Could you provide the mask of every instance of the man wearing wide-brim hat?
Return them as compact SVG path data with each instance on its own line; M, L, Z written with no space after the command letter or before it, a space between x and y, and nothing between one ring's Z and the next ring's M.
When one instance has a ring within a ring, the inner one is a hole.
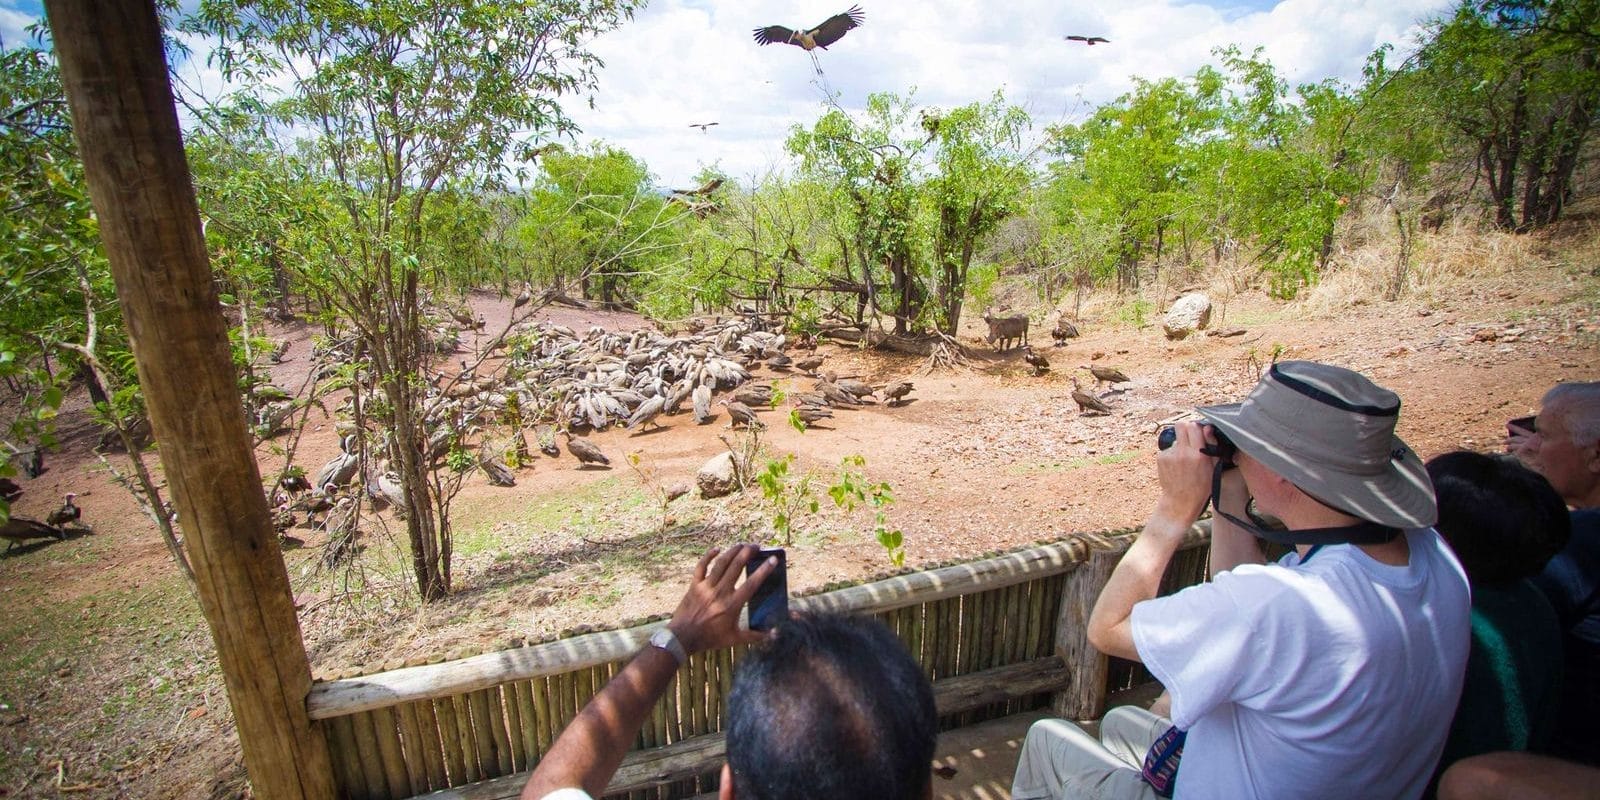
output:
M1439 757L1460 693L1469 644L1470 599L1464 572L1432 526L1437 517L1433 490L1419 457L1395 435L1400 398L1349 369L1302 361L1275 364L1241 404L1199 408L1204 421L1178 424L1174 443L1156 456L1162 496L1144 530L1117 566L1090 615L1089 638L1105 654L1141 661L1171 694L1170 721L1138 708L1116 708L1104 719L1099 741L1060 719L1041 721L1030 731L1013 786L1013 797L1415 798L1422 795ZM1157 599L1161 577L1186 532L1210 502L1214 508L1210 582ZM1264 564L1258 538L1293 547L1277 564ZM1280 519L1287 530L1263 527L1246 509Z

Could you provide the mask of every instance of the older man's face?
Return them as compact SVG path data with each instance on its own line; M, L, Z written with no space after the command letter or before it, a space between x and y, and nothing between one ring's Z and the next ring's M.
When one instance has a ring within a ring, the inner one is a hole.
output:
M1558 407L1542 409L1537 421L1538 430L1518 455L1547 479L1569 505L1584 507L1595 505L1600 499L1595 496L1600 490L1600 443L1588 442L1581 445L1574 444L1565 408Z

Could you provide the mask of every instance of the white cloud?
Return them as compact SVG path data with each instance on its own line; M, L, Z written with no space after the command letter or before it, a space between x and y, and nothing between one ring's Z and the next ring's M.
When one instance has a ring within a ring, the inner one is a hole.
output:
M38 42L27 32L27 28L42 19L42 12L36 8L20 7L15 2L0 2L0 40L7 49L38 46Z
M762 25L811 26L848 7L850 0L836 0L831 5L763 0L656 0L632 22L592 43L606 62L593 110L575 105L568 110L584 131L579 141L602 139L640 156L664 184L685 185L701 166L713 163L741 178L788 164L782 145L791 125L809 122L820 112L825 90L835 92L846 111L861 110L870 92L918 90L917 103L949 107L986 99L999 87L1011 102L1025 106L1038 124L1079 118L1131 88L1133 78L1183 77L1214 61L1213 48L1236 43L1246 55L1258 46L1290 85L1333 77L1354 84L1367 55L1386 41L1406 53L1420 20L1448 9L1453 0L1283 0L1277 4L1148 0L1064 4L1056 0L1023 0L985 5L964 0L862 0L867 22L818 57L825 74L817 77L807 54L791 45L756 46L750 30ZM1104 36L1112 43L1090 47L1061 40L1068 32ZM691 122L720 121L706 135L687 127Z
M873 91L904 93L916 86L918 104L949 107L987 99L998 88L1029 111L1038 125L1081 118L1131 88L1134 78L1182 77L1215 60L1212 49L1234 43L1247 54L1259 46L1290 85L1330 78L1356 83L1366 56L1384 42L1407 54L1423 19L1447 11L1455 0L1088 0L1024 0L982 4L966 0L861 0L867 21L827 51L816 51L825 74L818 76L807 53L788 45L757 46L751 29L770 24L810 27L847 8L852 0L801 3L796 0L654 0L631 22L591 43L605 62L592 108L574 100L567 109L583 130L579 142L603 140L643 159L663 185L687 185L701 167L713 165L743 181L788 166L783 144L792 126L814 121L828 92L849 112L859 111ZM24 42L22 29L40 16L31 0L0 0L0 33L8 47ZM204 63L205 41L194 41L195 58L179 70L209 97L224 86L220 75ZM1067 33L1105 36L1111 43L1090 47L1061 39ZM718 121L706 134L689 124Z

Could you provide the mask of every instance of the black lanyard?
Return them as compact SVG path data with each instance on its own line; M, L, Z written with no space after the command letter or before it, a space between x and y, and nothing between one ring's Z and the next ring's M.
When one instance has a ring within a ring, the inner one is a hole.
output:
M1278 531L1261 527L1226 512L1220 506L1220 485L1223 472L1235 466L1230 462L1218 460L1214 468L1211 502L1215 514L1260 538L1286 545L1308 544L1312 545L1337 544L1379 544L1391 541L1401 534L1401 529L1367 521L1348 526Z

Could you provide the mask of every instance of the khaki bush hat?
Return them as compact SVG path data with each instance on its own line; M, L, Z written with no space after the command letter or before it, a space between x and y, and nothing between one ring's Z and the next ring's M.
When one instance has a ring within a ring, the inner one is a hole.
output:
M1398 396L1350 369L1306 361L1275 363L1242 403L1198 408L1198 412L1225 434L1238 448L1319 501L1368 521L1396 528L1417 528L1433 525L1438 518L1434 490L1420 457L1394 434L1401 404Z

